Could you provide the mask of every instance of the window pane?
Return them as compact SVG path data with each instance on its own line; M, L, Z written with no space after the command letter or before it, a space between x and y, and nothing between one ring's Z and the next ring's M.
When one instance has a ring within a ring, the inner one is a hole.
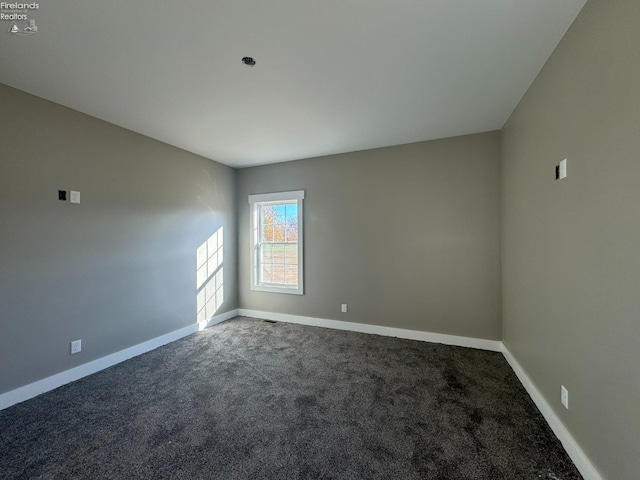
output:
M262 234L261 241L266 242L270 242L274 241L274 227L272 226L265 226L262 232Z
M285 205L276 205L272 207L273 209L273 213L274 223L278 224L282 224L285 223Z
M285 276L284 265L273 265L273 274L272 283L281 284L283 284Z
M287 205L286 206L286 223L291 224L289 223L297 222L297 210L298 208L296 204L289 204Z
M288 266L292 264L297 266L298 256L298 246L294 244L290 244L285 246L285 262Z
M284 246L282 245L273 245L272 248L272 262L275 264L284 264Z
M286 230L285 241L288 242L297 242L298 240L298 231L297 224L289 224L286 226Z
M273 261L273 250L274 246L269 244L265 244L261 246L262 254L262 262L267 263L272 263Z
M265 206L261 208L262 216L262 223L265 225L270 225L274 223L273 216L273 210L271 206Z
M273 239L274 242L284 242L285 240L285 225L281 224L280 225L276 225L272 228L274 228Z
M298 281L298 269L297 265L287 265L285 268L285 283L289 285L297 285Z

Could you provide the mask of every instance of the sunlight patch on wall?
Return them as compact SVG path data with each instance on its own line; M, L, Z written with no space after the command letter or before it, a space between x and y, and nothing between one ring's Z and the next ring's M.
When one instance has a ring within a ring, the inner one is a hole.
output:
M200 245L196 251L196 319L200 329L205 328L210 319L215 315L222 305L224 300L224 294L223 285L224 281L223 264L223 257L224 253L223 242L223 226L216 231L204 243Z

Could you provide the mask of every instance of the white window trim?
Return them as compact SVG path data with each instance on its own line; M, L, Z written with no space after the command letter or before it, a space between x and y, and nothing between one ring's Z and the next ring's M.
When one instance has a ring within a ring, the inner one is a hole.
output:
M253 194L248 196L248 201L250 205L250 233L251 237L250 246L251 277L250 284L250 289L254 291L302 295L304 294L304 276L303 272L304 258L304 252L303 248L304 242L303 201L305 196L303 190L281 192L262 194ZM258 244L258 230L257 225L258 205L268 203L277 203L283 201L290 201L296 199L298 207L298 287L284 286L262 285L258 284L258 265L256 252Z

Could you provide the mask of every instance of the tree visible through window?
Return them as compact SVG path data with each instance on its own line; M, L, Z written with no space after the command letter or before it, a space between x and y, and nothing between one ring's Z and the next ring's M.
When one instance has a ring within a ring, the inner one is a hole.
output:
M258 290L286 293L302 293L302 244L301 225L303 192L284 192L277 194L252 195L248 198L252 206L252 219L253 241L252 249L253 263L252 288Z
M261 282L265 284L275 284L298 285L298 241L297 204L278 204L276 205L264 205L260 207L261 224L260 239L260 272Z

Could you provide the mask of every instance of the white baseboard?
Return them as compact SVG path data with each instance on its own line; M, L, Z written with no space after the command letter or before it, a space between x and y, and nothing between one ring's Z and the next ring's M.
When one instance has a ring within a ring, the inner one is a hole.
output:
M13 390L0 395L0 410L11 406L139 355L239 315L248 317L365 333L458 346L501 352L563 446L585 480L604 480L546 400L501 340L497 341L365 324L245 309L235 309L216 316L207 322L197 323L93 361Z
M66 384L97 372L134 357L189 335L209 326L213 325L238 315L237 309L226 313L214 317L203 326L196 323L161 336L76 367L18 388L0 395L0 410L4 409Z
M235 309L228 312L220 314L221 315L216 315L206 322L201 322L198 324L199 330L205 329L235 317L238 316L238 309Z
M501 352L513 370L559 440L585 480L604 480L598 472L583 451L545 399L506 347L502 341L496 341L426 332L350 322L270 312L242 309L238 309L238 315L262 319L292 323L387 336L459 346L468 347L492 351Z
M310 317L244 309L238 309L238 315L262 319L292 323L365 333L444 344L500 352L502 342L490 340L434 333L390 327Z
M585 480L603 480L603 478L596 469L544 397L529 377L504 344L502 342L502 352L505 358L538 408L557 437L561 442L567 453Z

